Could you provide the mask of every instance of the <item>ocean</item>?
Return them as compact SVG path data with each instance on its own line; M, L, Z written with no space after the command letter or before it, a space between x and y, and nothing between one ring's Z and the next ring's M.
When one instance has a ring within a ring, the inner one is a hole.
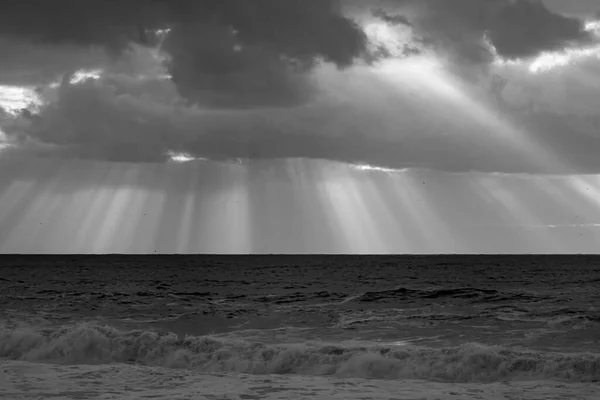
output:
M0 257L0 398L5 399L489 399L600 399L600 257L589 256L4 256Z

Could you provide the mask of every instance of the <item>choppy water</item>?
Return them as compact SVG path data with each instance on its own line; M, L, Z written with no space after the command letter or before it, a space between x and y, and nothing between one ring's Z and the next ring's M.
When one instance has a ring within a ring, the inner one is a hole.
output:
M221 398L244 399L273 398L422 398L600 399L600 257L581 256L541 257L446 256L442 257L118 257L7 257L0 257L0 398Z

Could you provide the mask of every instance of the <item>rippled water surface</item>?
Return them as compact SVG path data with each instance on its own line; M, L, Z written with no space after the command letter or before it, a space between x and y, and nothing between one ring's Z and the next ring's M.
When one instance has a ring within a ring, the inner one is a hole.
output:
M282 257L119 257L7 257L0 258L0 356L7 386L3 384L10 398L28 398L15 382L17 376L33 387L27 376L47 376L48 385L38 382L37 397L53 393L68 398L77 398L72 389L52 387L52 381L92 386L87 396L102 396L111 390L139 399L149 395L142 390L133 394L122 387L124 383L106 376L130 374L129 380L145 387L158 380L185 379L189 384L163 398L316 398L352 398L363 390L371 398L394 398L395 392L427 398L600 398L600 256L522 256ZM219 391L237 382L247 382L232 392ZM99 374L93 386L86 379L93 373ZM303 391L307 384L315 387L315 393ZM266 379L272 383L255 386Z

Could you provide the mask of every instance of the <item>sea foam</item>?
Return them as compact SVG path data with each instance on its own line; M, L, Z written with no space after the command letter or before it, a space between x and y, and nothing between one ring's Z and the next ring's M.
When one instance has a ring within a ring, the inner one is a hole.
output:
M180 337L175 334L150 331L122 331L112 327L86 323L45 329L26 328L0 330L0 357L16 360L60 364L89 365L115 363L128 363L212 373L229 372L251 374L284 374L386 379L422 379L449 382L488 382L510 380L556 379L572 381L600 381L600 354L535 352L497 346L469 343L454 347L427 348L414 346L366 345L362 346L312 342L272 345L220 338L216 336L192 336Z

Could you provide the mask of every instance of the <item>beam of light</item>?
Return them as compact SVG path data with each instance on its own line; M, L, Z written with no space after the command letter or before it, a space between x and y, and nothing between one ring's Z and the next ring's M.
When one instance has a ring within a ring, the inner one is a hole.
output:
M139 187L146 181L160 182L160 186L166 186L167 175L161 174L163 167L155 164L150 169L148 165L93 163L91 172L95 177L96 186L82 190L73 195L78 201L72 205L73 220L78 220L76 243L74 247L92 254L112 252L147 254L156 252L157 239L162 227L161 222L167 198L166 190L153 190L149 188Z
M176 253L185 254L193 253L195 249L191 246L190 239L193 235L193 230L195 227L195 213L198 202L198 183L197 179L190 179L188 185L185 195L180 221L181 221L179 228L176 234Z
M583 176L574 175L570 176L550 177L540 177L536 179L536 186L544 193L547 200L556 202L564 217L561 222L565 224L571 223L578 224L594 223L600 219L600 175L593 175Z
M600 176L587 176L589 177L574 176L569 179L569 183L572 189L581 196L585 198L595 207L600 211Z
M471 131L465 130L465 134L472 134L473 128L477 128L478 133L487 135L491 139L498 143L507 145L540 168L550 168L558 165L565 170L572 169L552 152L531 138L529 134L511 123L501 115L489 107L484 100L471 95L458 80L445 71L441 63L429 58L421 57L408 60L391 60L383 63L376 69L376 73L390 85L400 91L411 90L423 96L433 96L430 102L430 110L423 110L430 112L436 99L438 104L444 104L444 114L453 115L461 124L470 123Z
M0 208L0 228L3 224L10 216L14 216L16 207L27 199L33 197L37 185L31 181L13 180L6 188L0 197L0 204L3 204Z
M323 206L327 209L327 213L332 220L332 225L337 233L344 239L343 247L347 252L355 254L378 253L385 253L389 252L385 238L376 225L376 220L372 204L368 204L356 178L352 176L349 169L335 165L322 169L320 183L318 187Z
M505 216L508 226L541 226L543 225L534 214L533 210L530 210L514 192L509 190L502 185L502 181L498 179L494 179L488 178L479 179L477 183L482 188L481 193L488 198L488 200L498 208L505 211ZM530 241L530 246L533 245L537 248L552 248L561 251L561 244L556 241L546 232L543 231L533 237L526 238Z
M158 40L154 49L156 53L156 54L160 54L162 51L162 49L166 40L171 32L171 28L168 28L164 29L158 29L153 32L156 36Z
M231 165L224 165L227 171L228 180L227 187L219 189L215 192L208 195L203 205L201 224L204 228L202 238L203 243L197 244L211 252L229 254L251 253L251 242L250 237L251 231L249 209L249 198L247 172L247 166Z
M60 182L59 177L67 171L64 164L53 161L47 164L43 171L28 165L23 166L25 175L35 172L40 178L42 182L32 182L18 178L19 170L13 170L16 177L2 196L2 201L0 209L0 248L17 248L19 253L35 251L32 245L40 230L44 228L43 223L47 221L46 206L57 205L54 193L59 192Z
M164 44L170 33L172 29L168 28L169 29L159 29L154 32L158 36L158 41L155 47L151 49L151 54L155 62L164 67L165 65L170 59L169 55L163 51ZM167 80L173 78L170 74L165 72L165 73L158 75L157 78Z
M301 230L305 251L317 253L347 252L346 244L341 235L336 234L338 228L328 212L329 211L323 204L322 192L317 187L321 174L322 162L298 158L286 159L286 171L291 183L291 191L295 198L300 199L298 212L302 219L303 224Z
M89 212L101 216L96 221L93 229L95 230L93 242L92 253L99 253L108 252L111 248L115 252L121 253L132 247L131 237L139 233L135 232L136 225L138 224L141 217L141 213L132 213L128 208L135 201L139 191L132 187L131 183L136 182L139 177L139 171L134 168L127 169L121 178L123 183L117 186L112 190L103 191L97 196L103 200L100 204L100 208ZM146 248L144 252L151 252L152 248Z
M186 183L195 175L190 172L197 168L204 168L206 164L184 165L145 165L78 161L73 168L71 162L59 161L59 168L51 166L43 167L46 161L33 161L49 171L49 176L42 181L27 172L27 180L4 181L0 198L0 251L11 252L135 253L180 252L250 253L250 230L248 208L248 187L245 178L246 166L223 164L212 166L210 170L228 171L220 177L211 174L211 179L225 179L224 185L212 186L211 190ZM202 212L198 212L198 196L202 197ZM185 177L178 177L179 172L186 172Z
M4 131L3 131L0 126L0 155L1 155L3 151L13 146L9 143L8 138Z
M118 227L115 226L115 222L120 220L121 215L121 210L114 209L115 202L121 205L118 182L124 175L119 165L95 165L99 167L96 171L100 173L96 175L97 182L95 187L81 191L74 196L78 197L79 203L84 210L84 217L79 221L79 225L77 229L78 233L75 247L80 248L85 248L87 253L102 253L118 242L114 241Z
M423 184L421 180L409 174L387 174L393 194L392 200L398 204L398 208L407 222L407 229L411 232L413 248L418 250L413 252L420 252L427 253L432 252L445 254L460 252L460 239L458 234L450 230L439 210L434 207L428 195L422 188Z
M426 171L387 172L322 161L302 160L268 163L270 173L257 173L249 181L247 165L219 164L215 163L138 165L80 161L75 162L39 161L11 165L4 159L0 174L0 252L143 253L161 252L166 253L243 253L255 251L285 249L291 252L378 253L442 253L491 251L504 243L504 250L555 252L579 250L583 252L596 251L600 225L600 176L535 177L489 174L448 174ZM265 189L266 195L250 190L249 183ZM547 199L557 192L565 192L565 198ZM253 247L253 237L259 234L261 247ZM279 175L280 171L291 166L289 174Z

